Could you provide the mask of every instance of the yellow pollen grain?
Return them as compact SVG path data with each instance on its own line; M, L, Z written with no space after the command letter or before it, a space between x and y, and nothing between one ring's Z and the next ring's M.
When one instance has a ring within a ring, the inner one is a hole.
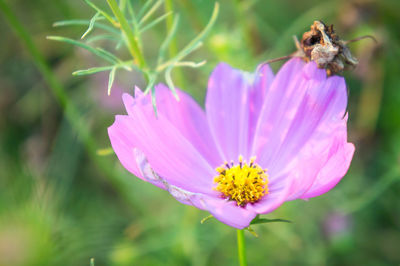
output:
M268 176L266 173L266 169L263 169L255 163L255 157L251 157L249 165L246 161L243 161L243 157L239 155L239 163L235 165L232 160L229 165L227 161L222 166L216 168L218 175L214 178L214 182L218 184L214 189L222 193L223 197L236 201L238 206L244 206L248 203L254 203L261 199L264 195L268 194Z

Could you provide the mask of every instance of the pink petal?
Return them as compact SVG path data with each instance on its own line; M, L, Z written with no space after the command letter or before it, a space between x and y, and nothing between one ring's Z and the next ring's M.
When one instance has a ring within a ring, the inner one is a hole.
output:
M153 169L144 153L138 149L134 147L134 153L136 160L137 165L140 170L140 174L145 178L145 180L159 187L168 191L175 199L184 204L191 205L201 209L205 209L204 208L203 204L198 200L202 200L206 195L200 193L196 193L188 191L176 186L169 183L162 177Z
M250 110L249 125L249 147L251 147L253 142L254 137L258 121L260 112L265 100L266 96L274 78L273 73L269 65L265 64L258 69L255 74L255 78L253 86L248 90L249 96L249 106Z
M347 97L346 87L343 79L338 77L324 78L324 70L317 69L316 65L312 62L305 66L297 77L298 86L290 85L295 87L290 96L291 100L297 98L300 100L281 102L282 106L286 104L286 112L282 113L278 121L271 119L273 122L268 121L265 117L260 117L259 125L266 124L270 124L271 130L267 130L268 139L266 140L263 134L262 125L257 133L259 137L258 148L260 162L268 168L278 167L282 170L282 166L286 165L294 158L320 125L331 119L337 119L344 114L346 106L346 101L342 101ZM318 79L311 79L306 75L313 71L313 75Z
M282 140L282 138L296 111L302 96L305 92L301 89L300 85L301 76L300 74L304 65L303 61L299 59L292 59L283 66L277 74L271 85L265 98L257 124L253 145L253 154L260 155L260 153L266 162L271 158L273 154L278 148ZM258 156L258 161L261 159Z
M298 157L292 162L293 167L287 167L288 174L291 181L291 184L289 192L287 196L286 201L293 200L301 197L305 192L309 190L312 185L315 181L320 170L326 162L327 158L326 154L314 152L311 154L303 154L303 152L298 155Z
M318 196L330 190L338 183L348 170L355 149L353 143L347 143L347 133L346 122L347 118L345 118L338 127L330 131L333 139L332 144L329 148L321 151L320 156L328 157L326 161L312 185L307 192L302 195L301 198L308 198ZM325 146L317 139L315 144L322 148Z
M222 159L218 151L215 143L211 135L205 113L197 103L187 94L177 89L177 93L180 99L177 102L170 90L165 85L161 84L156 86L157 104L158 111L166 117L180 132L203 156L210 164L214 168L220 165L223 160Z
M335 149L338 145L342 146L347 143L346 138L337 139L338 127L343 127L343 117L347 103L347 91L343 78L335 77L326 78L325 71L318 69L314 63L309 63L299 70L299 63L291 59L277 75L271 87L261 114L255 138L254 147L257 151L259 164L269 169L270 186L274 185L275 182L282 183L282 178L290 179L286 183L290 185L286 200L292 200L303 196L310 189L315 190L318 186L312 187L323 167L334 154ZM267 195L258 205L273 205L272 195ZM275 100L280 104L275 106L275 114L267 106L273 106ZM281 87L285 92L274 94L276 87ZM294 72L288 77L288 70L298 71L297 76ZM285 77L293 81L285 85ZM344 120L344 127L341 131L346 132L346 124ZM261 206L257 211L263 210Z
M267 65L260 72L255 75L237 70L232 68L226 64L219 64L210 76L206 101L206 111L208 120L212 133L220 151L224 155L223 159L228 161L237 159L240 154L246 158L251 156L250 151L250 143L252 140L251 134L255 127L253 125L257 119L262 100L269 84L269 79L272 78L272 73Z
M271 181L269 182L268 187L269 192L262 199L255 203L246 205L246 209L253 211L259 214L266 214L271 212L283 204L290 193L292 179L285 174L281 176L276 177Z
M134 149L137 145L137 141L129 136L120 132L118 126L114 121L114 124L108 128L108 132L111 143L111 145L119 160L124 167L126 169L133 174L141 179L145 180L145 178L142 174L136 162L134 154Z
M309 198L318 196L323 194L330 190L339 183L339 182L346 173L350 165L355 149L354 145L351 143L347 143L343 146L339 148L335 154L331 157L319 174L311 188L301 197L304 198Z
M331 188L343 177L349 166L354 148L352 144L347 143L347 130L346 125L347 119L343 119L333 116L333 118L323 123L321 123L301 150L291 164L289 164L285 171L288 171L292 177L292 184L290 194L286 200L293 200L299 198L305 198L321 186L325 188L325 184L329 184ZM351 147L351 153L343 156L343 147ZM335 160L345 165L336 165L336 169L330 166ZM324 174L320 175L322 171Z
M251 221L254 219L257 213L252 210L245 208L237 206L236 201L228 201L224 199L204 196L204 197L198 199L197 207L207 210L217 219L223 223L236 228L241 229L249 226Z
M214 170L192 144L161 114L156 118L152 109L151 103L145 101L145 99L140 98L135 104L130 106L132 112L132 116L116 116L116 120L113 125L109 128L109 134L112 146L122 164L130 171L136 175L144 179L137 166L134 150L136 148L144 153L153 169L164 180L170 184L185 190L193 192L202 192L206 194L216 194L212 191L213 183Z
M220 165L223 160L221 158L211 135L207 120L204 112L201 108L190 96L178 89L176 89L179 98L179 102L174 96L168 88L162 84L156 85L156 91L157 111L165 118L176 128L180 131L180 132L203 156L213 167ZM129 115L134 116L133 107L135 104L135 100L130 94L124 94L123 98L125 106ZM151 101L150 95L141 97L142 101L146 104ZM137 98L144 94L137 88L135 93Z
M343 78L335 77L329 78L319 86L314 86L308 87L303 99L299 106L295 116L282 142L279 150L276 154L274 159L271 165L278 165L287 164L304 146L314 135L318 128L328 126L324 124L335 123L344 115L346 106L341 100L347 93L346 87Z

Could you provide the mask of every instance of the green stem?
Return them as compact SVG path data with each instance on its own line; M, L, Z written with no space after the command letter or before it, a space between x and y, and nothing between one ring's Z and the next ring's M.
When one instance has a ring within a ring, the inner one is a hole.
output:
M205 37L212 28L218 16L219 10L219 3L215 1L213 12L209 21L205 28L188 44L178 53L176 57L171 59L164 63L158 66L156 70L160 72L167 68L172 64L174 64L180 61L181 60L190 53L201 46L203 38Z
M175 14L173 12L173 4L172 0L165 0L165 12L167 13L171 12L171 15L166 18L166 24L167 32L170 32L173 26L174 22L174 18ZM177 42L176 38L174 38L170 41L169 48L169 56L170 58L174 58L178 53L178 49ZM180 68L175 70L175 75L174 75L176 82L181 88L185 87L184 81L184 77L182 72Z
M239 265L242 266L247 266L246 251L246 247L244 234L244 230L239 230L238 228L237 232L237 236L238 252Z
M141 69L145 72L147 71L147 65L142 52L135 36L129 24L124 15L120 9L116 0L107 0L107 2L119 23L120 23L121 29L125 38L125 41L129 51L134 59L135 62L139 67Z

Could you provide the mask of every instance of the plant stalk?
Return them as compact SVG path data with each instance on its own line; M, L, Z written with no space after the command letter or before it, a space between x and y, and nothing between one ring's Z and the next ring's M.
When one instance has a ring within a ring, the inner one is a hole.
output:
M121 29L125 38L125 41L129 51L134 59L134 61L138 66L139 68L145 72L147 71L147 65L142 52L135 36L132 29L129 24L124 15L120 9L116 0L107 0L107 2L119 23L120 23Z
M174 15L173 10L173 1L171 0L165 0L165 12L167 13L171 12L172 14L166 18L166 24L167 32L170 32L173 27L175 13ZM178 53L178 47L176 38L173 38L170 43L169 46L169 56L170 58L174 58ZM177 69L175 70L175 74L174 76L177 82L176 83L182 88L186 87L185 86L185 82L183 74L181 69Z
M237 239L238 251L238 255L239 265L242 266L247 266L246 249L245 239L244 234L244 230L239 230L238 228L237 233Z

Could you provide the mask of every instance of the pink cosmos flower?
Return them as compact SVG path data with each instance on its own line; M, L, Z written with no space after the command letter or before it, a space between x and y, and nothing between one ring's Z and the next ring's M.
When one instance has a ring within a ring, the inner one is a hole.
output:
M205 111L189 96L181 91L177 91L181 101L176 101L166 86L158 84L156 91L158 118L154 113L149 95L143 95L137 88L135 98L125 93L123 99L128 115L118 115L108 131L112 146L123 166L136 176L166 190L179 201L210 212L215 218L230 226L241 229L247 227L257 214L268 214L286 201L318 196L332 189L346 173L354 152L354 145L347 142L347 118L346 114L347 94L344 78L336 76L327 77L324 70L318 69L313 62L307 64L299 59L292 59L285 64L275 77L267 64L253 74L234 69L223 62L216 67L209 80Z

